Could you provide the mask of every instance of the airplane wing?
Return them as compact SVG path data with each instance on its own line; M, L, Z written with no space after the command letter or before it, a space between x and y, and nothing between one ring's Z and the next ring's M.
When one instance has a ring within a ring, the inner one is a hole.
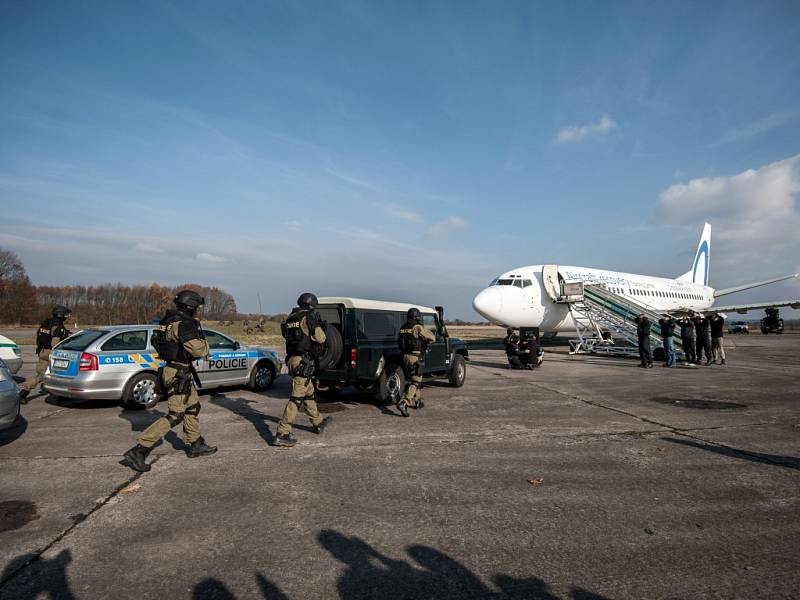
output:
M783 301L748 304L725 306L714 306L703 311L704 313L721 312L736 312L740 314L744 314L751 310L756 310L760 309L784 307L788 306L795 309L800 309L800 300L787 300Z
M719 297L737 292L754 288L785 280L795 278L800 274L796 273L767 280L719 290L714 291L714 297Z

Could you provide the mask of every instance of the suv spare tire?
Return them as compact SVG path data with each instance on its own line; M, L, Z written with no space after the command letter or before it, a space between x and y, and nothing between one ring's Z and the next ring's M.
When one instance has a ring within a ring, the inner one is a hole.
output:
M325 350L319 358L319 369L329 369L335 367L339 362L342 356L343 350L343 342L341 334L337 328L328 323L325 331L327 339Z

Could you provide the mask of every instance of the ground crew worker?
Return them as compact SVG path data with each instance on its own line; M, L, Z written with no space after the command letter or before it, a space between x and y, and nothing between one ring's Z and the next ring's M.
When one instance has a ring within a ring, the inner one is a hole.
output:
M663 340L663 346L665 353L666 361L664 366L669 368L675 365L675 353L673 347L673 342L672 337L676 327L676 321L670 316L668 314L666 318L659 319L659 323Z
M710 317L710 331L711 339L712 357L714 364L717 364L717 358L719 358L722 365L726 364L726 358L724 348L724 340L723 336L724 322L725 320L723 316L716 312Z
M298 298L297 305L289 316L281 325L281 330L286 342L286 363L292 379L292 391L277 428L277 434L273 443L277 446L293 447L298 441L291 434L292 425L301 405L310 418L314 433L321 434L333 418L321 416L317 407L313 377L317 369L317 360L322 353L327 339L323 326L323 321L315 310L318 303L317 297L311 293L304 293Z
M711 339L708 319L697 313L693 320L695 325L696 337L696 364L700 364L704 351L706 358L705 366L711 364Z
M168 310L151 336L151 343L166 365L160 369L161 391L167 395L168 414L161 417L140 434L137 445L126 452L123 456L135 471L146 472L152 467L144 461L152 449L172 428L182 423L185 441L190 445L187 455L191 458L213 454L217 451L217 447L208 446L200 433L199 422L200 403L195 384L196 372L192 363L198 359L209 355L209 346L196 315L197 310L204 304L204 299L194 291L182 290L173 299L176 308Z
M409 377L403 396L396 403L399 411L403 417L409 417L408 406L420 409L424 406L421 394L425 355L428 344L436 341L436 336L422 325L422 317L419 309L413 307L407 310L407 320L400 330L399 335L404 364Z
M71 335L70 331L66 329L65 324L66 317L72 313L70 309L61 305L56 305L52 310L51 317L42 322L37 332L36 341L36 352L38 359L34 376L30 378L20 385L19 398L21 404L27 404L29 394L42 383L44 375L49 365L51 351L54 346Z
M681 333L682 345L684 353L684 364L690 367L694 367L696 362L695 331L692 319L693 313L687 315L683 315L677 322L681 329Z
M637 333L638 347L641 363L639 366L642 368L652 368L652 355L650 341L650 337L651 325L649 319L642 313L634 319L637 324Z
M518 355L520 338L513 329L507 329L507 334L503 341L504 346L510 369L519 369L523 368Z

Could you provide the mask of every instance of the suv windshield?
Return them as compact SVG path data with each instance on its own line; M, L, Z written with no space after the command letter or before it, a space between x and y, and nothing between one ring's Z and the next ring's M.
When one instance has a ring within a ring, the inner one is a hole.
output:
M64 350L83 351L92 343L109 332L105 330L84 330L69 338L56 346L60 350Z

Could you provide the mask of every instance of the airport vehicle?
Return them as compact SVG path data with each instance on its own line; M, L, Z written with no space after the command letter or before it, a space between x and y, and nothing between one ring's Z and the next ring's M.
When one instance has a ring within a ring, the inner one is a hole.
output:
M6 365L12 374L16 374L23 364L22 353L19 347L14 341L7 337L0 335L0 358Z
M771 307L765 309L766 316L761 319L760 326L761 332L764 336L770 333L782 334L784 330L784 321L779 315L779 309Z
M708 285L711 250L711 225L706 223L690 270L679 277L673 279L583 267L562 266L553 264L521 267L505 272L477 294L471 303L476 311L491 322L504 327L537 329L542 332L579 331L591 321L596 333L593 338L601 338L603 328L613 329L616 336L630 325L630 314L645 313L654 324L666 313L679 314L691 310L700 312L729 312L742 312L759 307L800 306L800 299L773 303L715 307L713 301L722 296L796 277L797 273L754 283L716 290ZM661 330L654 326L654 334Z
M19 400L19 390L11 371L2 359L0 359L0 431L12 427L18 417L20 409Z
M744 334L749 334L749 326L747 322L743 321L733 321L728 326L728 332L731 334L735 334L739 333Z
M402 395L408 374L405 370L399 345L399 330L405 321L407 309L415 307L421 311L424 326L436 335L436 342L429 345L425 359L424 376L428 378L447 378L452 387L461 387L465 382L468 351L463 340L450 337L444 323L442 307L432 308L410 304L344 297L324 297L319 299L317 310L328 325L328 347L325 355L321 357L318 378L321 395L336 396L344 387L353 386L371 392L377 402L385 404L396 402Z
M158 368L164 365L151 345L151 335L156 325L121 325L86 329L78 332L56 346L51 353L50 366L44 378L43 389L54 395L75 398L120 400L129 408L152 408L158 403L157 376ZM268 389L281 371L282 364L275 353L264 348L242 345L235 340L214 330L205 329L205 335L210 347L210 356L195 363L203 389L225 386L246 385L256 391Z

